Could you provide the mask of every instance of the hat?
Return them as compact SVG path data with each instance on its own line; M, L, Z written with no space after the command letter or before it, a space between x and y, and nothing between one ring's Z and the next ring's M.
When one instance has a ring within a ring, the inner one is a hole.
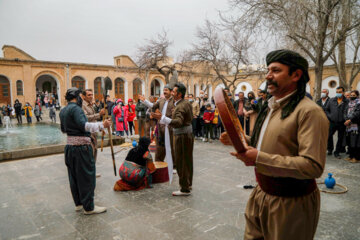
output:
M69 88L66 93L65 98L67 101L71 101L73 99L78 97L81 92L82 91L75 87L71 87L73 88Z
M129 97L128 102L132 102L134 101L130 98Z
M303 71L303 76L306 83L310 80L308 72L308 61L298 53L290 50L284 49L280 49L282 50L276 50L271 52L267 54L266 59L267 66L274 62L278 62L284 64L288 66L293 66Z
M118 105L119 102L123 102L122 99L118 99L116 102Z

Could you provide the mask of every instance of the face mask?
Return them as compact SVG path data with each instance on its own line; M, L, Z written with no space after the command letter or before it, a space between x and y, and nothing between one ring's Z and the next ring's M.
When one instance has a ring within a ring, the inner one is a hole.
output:
M28 104L25 105L28 106Z
M190 104L191 103L195 101L193 99L189 99Z
M357 99L357 97L350 97L351 100L353 100Z
M200 98L203 98L204 95L202 94L200 94Z
M338 98L342 98L343 94L342 96L342 93L336 93L336 97Z
M326 93L321 93L321 98L325 98L326 97Z

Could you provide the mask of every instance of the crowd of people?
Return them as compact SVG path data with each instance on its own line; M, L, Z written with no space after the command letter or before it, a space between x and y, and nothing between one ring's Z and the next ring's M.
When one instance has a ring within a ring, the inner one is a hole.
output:
M16 118L17 122L19 125L23 124L23 115L29 125L32 121L34 115L36 117L37 123L44 119L42 118L43 112L43 108L49 109L49 117L52 122L56 123L56 111L61 109L56 92L50 95L47 91L45 92L37 93L36 99L33 105L26 101L24 105L17 99L15 100L13 106L11 104L3 105L0 109L0 126L5 124L6 122L12 126L12 119Z

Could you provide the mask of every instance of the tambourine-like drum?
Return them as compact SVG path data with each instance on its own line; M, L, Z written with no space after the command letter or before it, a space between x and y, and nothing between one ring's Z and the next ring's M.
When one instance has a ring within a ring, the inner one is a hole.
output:
M247 146L245 135L237 115L233 106L230 100L225 91L221 88L216 88L214 95L214 99L219 112L220 117L222 122L235 149L238 153L245 152L248 145Z
M153 142L149 145L149 151L153 153L157 152L156 151L156 145L155 141Z
M165 162L155 161L154 164L156 168L155 172L153 173L152 174L152 183L161 183L168 182L169 180L168 168L168 164Z

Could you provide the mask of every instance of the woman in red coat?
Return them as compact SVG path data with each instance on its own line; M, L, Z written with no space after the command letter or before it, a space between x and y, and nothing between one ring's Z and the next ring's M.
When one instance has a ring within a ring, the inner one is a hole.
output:
M135 108L135 104L134 106L133 101L130 97L128 100L128 104L124 107L126 108L128 112L128 116L127 120L129 125L130 135L131 136L132 134L133 136L132 131L134 128L134 133L135 135L135 130L133 122L135 117L136 117Z
M118 99L116 103L118 104L114 107L113 112L115 116L116 122L116 135L119 136L124 136L124 130L128 136L128 124L127 126L128 113L127 108L123 106L123 103L121 99Z

